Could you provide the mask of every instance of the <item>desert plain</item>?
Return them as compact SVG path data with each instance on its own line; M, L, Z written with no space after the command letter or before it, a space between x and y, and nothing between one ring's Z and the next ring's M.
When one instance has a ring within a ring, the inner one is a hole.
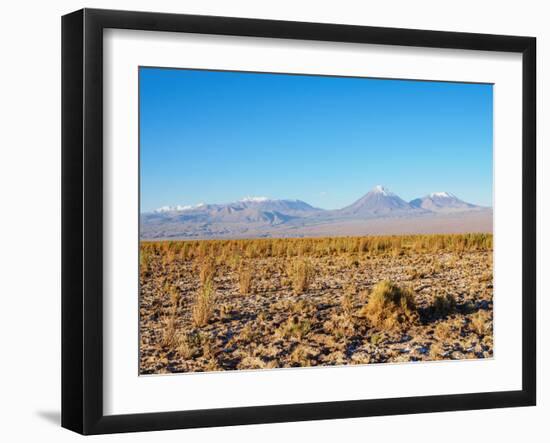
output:
M216 240L142 242L140 256L140 374L149 374L258 369L491 358L493 354L492 320L493 316L492 234L452 234L288 239Z

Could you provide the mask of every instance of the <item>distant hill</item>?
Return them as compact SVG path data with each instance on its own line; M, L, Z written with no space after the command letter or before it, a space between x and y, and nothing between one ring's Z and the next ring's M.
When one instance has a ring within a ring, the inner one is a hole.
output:
M410 203L411 206L415 208L436 212L457 212L480 209L482 207L462 201L452 194L447 192L435 192L421 198L414 199Z
M357 235L363 232L367 234L376 227L376 233L383 233L386 225L389 234L392 229L405 233L423 232L431 223L436 231L460 232L461 226L469 230L479 225L478 231L492 230L492 209L482 207L462 201L452 194L445 192L438 192L407 202L379 184L351 205L338 210L327 210L316 208L301 200L277 200L264 197L248 197L236 202L224 204L201 204L193 206L167 206L148 213L141 214L140 223L140 235L142 239L168 238L191 239L226 238L284 237L316 235ZM424 223L422 227L414 227L419 223Z

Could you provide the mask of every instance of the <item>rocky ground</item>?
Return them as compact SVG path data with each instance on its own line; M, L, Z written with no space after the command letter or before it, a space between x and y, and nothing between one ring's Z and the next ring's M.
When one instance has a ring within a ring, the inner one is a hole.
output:
M371 255L346 254L320 257L308 257L312 270L312 281L304 293L296 294L288 269L293 258L258 258L245 261L251 273L251 289L241 294L239 269L225 264L216 264L212 280L213 292L205 325L197 326L193 319L193 309L201 283L201 260L176 258L167 261L156 256L141 273L140 308L140 373L144 374L291 367L421 361L429 360L489 358L493 356L492 318L493 312L492 251L452 252L409 252L403 254ZM383 280L389 280L413 291L418 311L418 321L404 328L375 327L362 313L374 285ZM434 307L435 297L448 295L454 302L444 312Z

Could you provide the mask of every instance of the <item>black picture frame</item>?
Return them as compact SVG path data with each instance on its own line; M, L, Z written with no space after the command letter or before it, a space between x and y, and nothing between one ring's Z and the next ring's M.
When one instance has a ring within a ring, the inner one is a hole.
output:
M83 9L64 16L62 20L62 426L82 434L94 434L296 421L524 406L536 405L536 38L525 37L402 29L191 15ZM523 73L522 122L523 177L522 338L522 390L511 391L329 402L117 415L103 415L102 271L103 261L103 165L103 88L103 30L108 28L293 39L509 52L522 54Z

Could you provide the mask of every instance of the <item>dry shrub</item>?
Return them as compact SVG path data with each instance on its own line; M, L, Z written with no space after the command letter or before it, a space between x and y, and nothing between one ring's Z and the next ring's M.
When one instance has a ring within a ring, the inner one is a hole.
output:
M240 266L239 271L239 291L241 295L245 295L250 293L252 284L252 274L249 268L244 266Z
M201 335L200 338L202 349L202 356L216 363L217 365L217 361L215 360L216 354L218 350L215 343L215 339L207 335Z
M299 300L294 303L293 302L290 306L290 311L292 314L305 315L311 314L314 310L314 307L311 302L307 301L302 298L299 299Z
M470 329L478 335L483 336L489 334L492 328L492 323L491 314L487 311L480 310L471 316Z
M209 281L213 280L215 273L215 262L213 258L207 257L202 261L200 269L200 280L202 285L204 285Z
M227 319L231 318L234 307L231 303L223 303L219 308L219 315L221 319Z
M300 344L293 350L290 356L290 361L293 365L297 366L302 367L312 366L315 362L313 359L315 353L314 349L308 346L302 345Z
M486 272L481 276L479 277L479 281L480 283L487 282L492 282L493 280L493 273L491 272Z
M342 310L347 317L352 317L354 310L354 298L356 293L356 289L354 285L350 285L346 287L346 288L342 296L341 302Z
M294 316L289 318L286 322L281 325L278 330L278 335L285 338L290 337L297 338L301 340L310 332L311 328L311 323L308 319L301 320L296 316Z
M410 280L414 280L418 278L419 278L420 274L417 268L416 267L412 267L406 271L407 275Z
M441 360L444 358L445 350L442 344L440 343L435 342L430 345L430 347L429 356L431 360Z
M346 337L352 337L355 333L355 324L350 317L343 315L334 315L323 323L323 329L326 333L335 338L339 340Z
M239 362L238 367L238 369L265 369L267 368L267 364L259 357L255 356L252 356L248 355L250 356L246 356Z
M179 355L185 360L190 359L196 356L200 353L201 345L201 337L197 334L185 334L178 337L176 350Z
M240 268L241 264L241 257L238 253L233 253L228 257L227 261L227 265L233 270L237 270Z
M258 337L258 331L249 323L247 323L241 330L238 338L246 342L250 342L255 341Z
M445 317L452 313L456 310L456 301L454 297L450 294L443 295L445 296L440 295L436 295L434 299L432 306L432 310L435 316L440 317Z
M435 328L434 330L434 334L437 339L441 341L444 341L449 340L453 333L453 331L451 325L447 323L438 323Z
M382 342L384 338L381 334L375 333L369 337L369 342L374 346L378 346Z
M198 327L206 325L212 316L214 303L214 288L211 280L207 280L203 286L200 289L195 298L192 310L192 317L194 325Z
M313 280L313 267L309 260L303 259L297 259L292 263L291 268L291 274L292 286L295 293L297 295L301 294L307 291L311 284Z
M146 249L142 247L140 250L140 272L143 274L147 274L149 271L152 260L152 258L151 254L148 249Z
M175 312L177 309L179 304L180 296L178 289L175 285L173 285L166 283L164 288L164 292L168 294L170 302L171 307Z
M399 329L411 326L418 321L418 314L415 300L413 292L407 288L402 288L390 281L385 280L378 283L373 289L370 295L368 302L361 310L361 315L367 318L373 326L383 329Z
M209 359L204 368L206 372L220 371L223 369L220 365L218 361L214 358L210 359Z
M174 312L170 315L165 317L163 323L166 325L162 331L162 335L161 346L166 347L172 348L176 343L176 317Z

